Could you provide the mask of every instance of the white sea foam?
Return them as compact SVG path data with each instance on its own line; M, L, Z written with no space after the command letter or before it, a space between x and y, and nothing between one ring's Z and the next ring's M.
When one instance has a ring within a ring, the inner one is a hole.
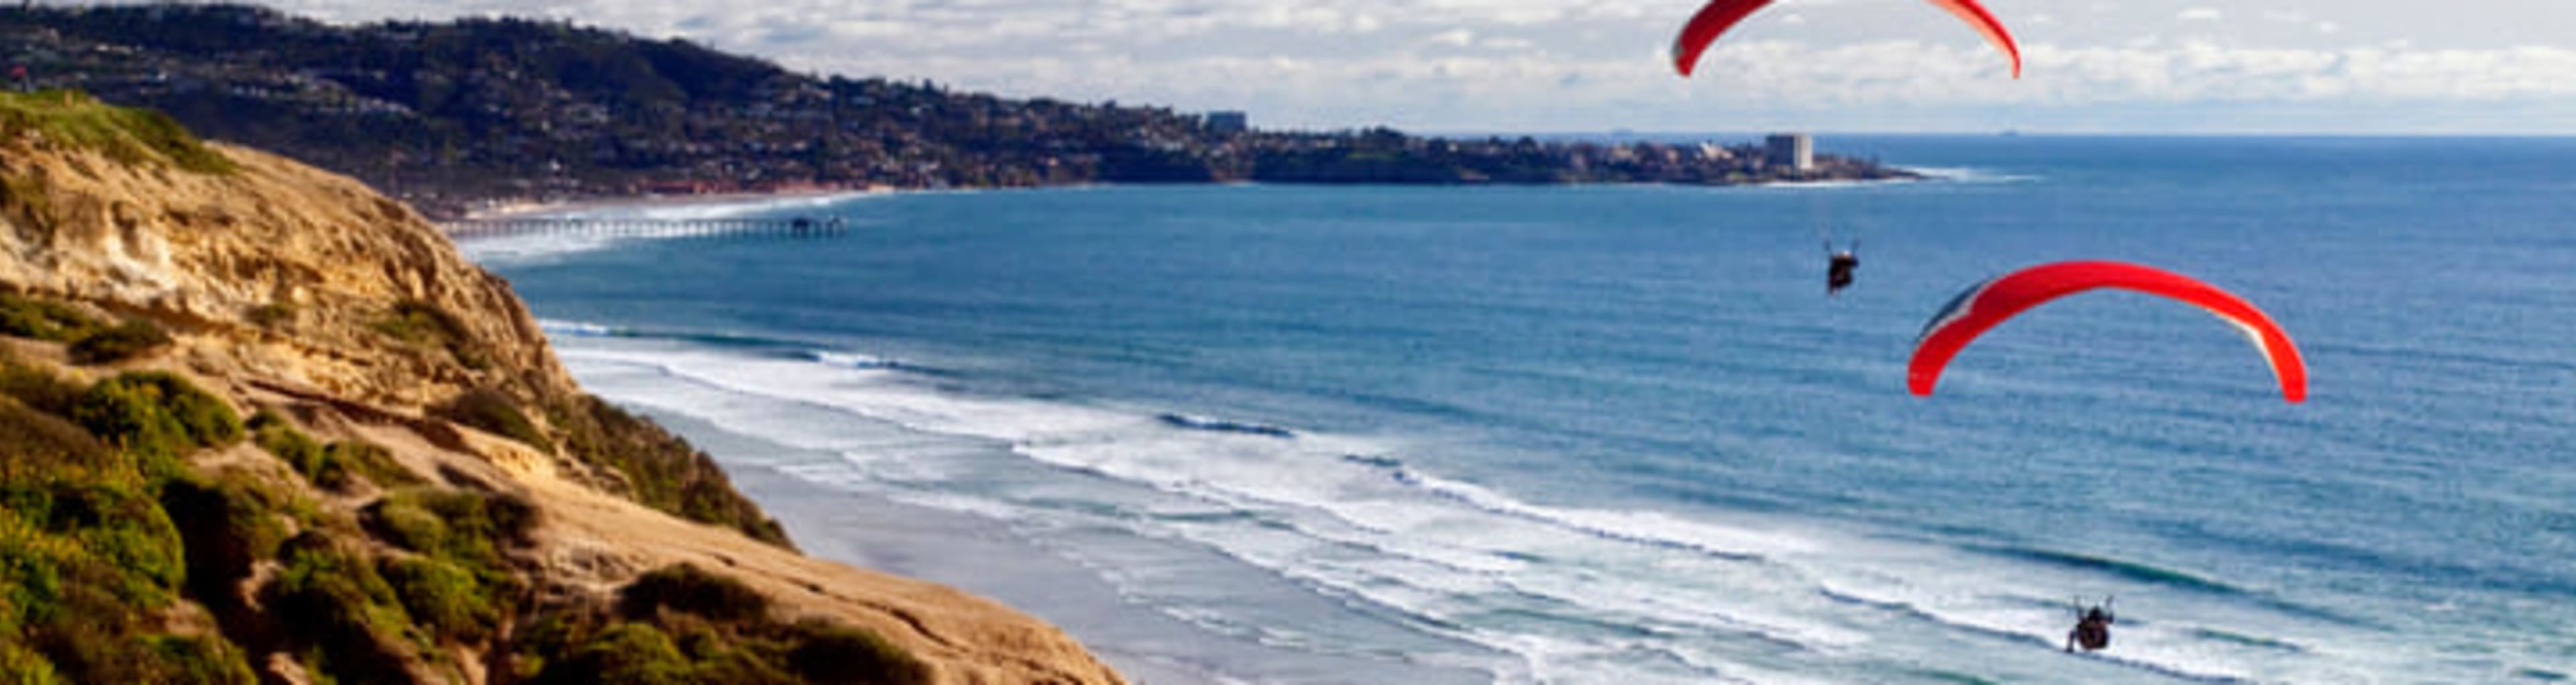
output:
M541 330L549 335L558 336L607 337L620 334L620 329L605 325L581 322L540 319L539 324Z
M879 369L894 368L897 364L891 360L870 355L844 352L820 351L813 351L806 354L816 362L832 366L855 369Z
M1914 166L1907 168L1930 178L1949 182L1986 184L1995 183L2015 183L2030 182L2042 180L2040 176L1972 167L1932 167Z
M1836 190L1873 187L1908 182L1908 179L1858 180L1840 180L1800 181L1764 183L1757 187L1767 189L1796 191L1803 190Z

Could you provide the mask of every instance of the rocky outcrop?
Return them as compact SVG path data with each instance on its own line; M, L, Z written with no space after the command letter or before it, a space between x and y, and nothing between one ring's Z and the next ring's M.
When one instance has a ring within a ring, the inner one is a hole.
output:
M125 163L83 146L21 137L0 152L0 167L14 211L0 217L0 280L21 291L79 301L156 320L184 338L209 367L241 369L355 400L416 408L443 402L471 388L501 386L526 399L569 396L579 391L546 346L535 321L502 280L464 260L438 230L409 209L350 180L259 151L217 144L210 147L235 163L231 173L196 173L165 165Z

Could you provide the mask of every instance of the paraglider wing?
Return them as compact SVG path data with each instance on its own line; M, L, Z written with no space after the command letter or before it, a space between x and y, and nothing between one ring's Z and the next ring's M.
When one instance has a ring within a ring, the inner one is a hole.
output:
M1770 4L1772 0L1713 0L1699 11L1685 26L1677 38L1673 51L1676 69L1683 77L1691 76L1698 59L1716 39L1734 25L1761 8Z
M2021 76L2022 60L2016 43L2008 31L1996 17L1974 0L1929 0L1934 4L1950 12L1976 29L2010 59L2012 77L2017 79Z
M1724 33L1751 14L1770 4L1774 0L1712 0L1693 16L1677 37L1672 52L1675 68L1684 78L1691 75L1700 56ZM2016 44L1999 20L1974 0L1928 0L1967 22L1981 33L2011 60L2013 78L2020 78L2021 58Z
M2300 355L2289 337L2265 314L2237 296L2196 279L2142 265L2103 261L2080 261L2040 265L2009 273L1968 288L1941 310L1925 325L1909 365L1909 388L1914 395L1929 396L1946 364L1979 335L2020 313L2061 297L2098 288L2124 289L2166 297L2201 307L2242 330L2256 345L2275 374L2287 402L2303 402L2306 392L2306 371Z

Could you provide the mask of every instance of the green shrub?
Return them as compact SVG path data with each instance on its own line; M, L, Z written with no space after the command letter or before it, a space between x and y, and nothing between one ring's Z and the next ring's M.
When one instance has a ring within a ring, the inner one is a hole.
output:
M0 482L0 506L14 518L71 547L81 559L107 565L117 571L100 579L102 589L121 599L156 606L172 598L185 573L181 541L173 521L153 501L139 493L140 485L132 480L65 471L72 476Z
M433 554L446 547L449 535L445 521L422 504L419 496L406 493L394 493L384 497L365 511L363 520L368 529L378 537L410 550Z
M49 414L67 415L85 388L44 368L21 362L4 354L0 354L0 394L15 398L31 407Z
M735 581L680 564L647 573L622 591L617 607L562 606L538 615L517 636L515 648L521 675L531 683L654 682L762 685L800 683L863 683L873 685L917 685L929 681L931 669L913 655L869 633L814 619L787 625L768 618L766 600Z
M157 635L142 638L156 664L150 676L133 682L167 683L173 685L251 685L257 682L243 653L221 637L185 637Z
M699 682L692 675L692 666L668 635L650 625L638 623L619 623L602 631L546 671L541 682L582 683L624 683L638 685L687 685Z
M782 668L767 653L778 651L773 646L755 639L745 639L733 636L713 624L690 621L677 621L667 632L677 632L676 640L694 664L693 673L699 682L750 685L804 685L805 681Z
M135 625L108 627L94 622L53 631L39 640L52 643L43 647L67 681L89 683L142 683L178 685L250 685L256 682L242 653L219 636L184 636L138 633Z
M131 320L114 327L98 331L82 337L68 347L69 357L76 363L86 365L106 364L130 359L171 344L173 339L157 325L145 320Z
M287 542L280 557L284 567L267 589L270 605L283 625L293 626L292 638L314 647L322 673L345 681L407 683L415 680L400 664L431 643L428 635L413 625L392 587L357 553L339 548L327 538L309 532Z
M0 482L28 482L66 469L103 470L112 467L109 449L86 430L63 419L9 399L0 398Z
M24 646L14 639L0 639L0 685L59 685L63 682L48 659ZM9 637L0 633L0 638Z
M554 445L520 409L517 402L505 393L487 388L466 392L439 409L440 414L458 423L523 443L549 454L554 453Z
M411 616L438 637L459 642L478 642L491 635L491 627L500 623L502 612L490 589L471 572L452 563L431 557L417 556L391 560L385 564L383 575L393 587Z
M319 482L317 474L324 467L324 446L308 435L296 429L273 411L262 409L247 422L254 443L309 479Z
M0 293L0 335L37 339L58 342L71 342L102 328L101 324L76 309L60 303L7 293Z
M183 503L207 499L189 482L166 488L160 480L180 472L175 459L138 460L109 449L81 428L10 399L0 399L0 683L45 682L248 684L254 681L243 654L220 637L170 636L166 616L183 589L205 587L196 569L214 567L200 557L222 545L193 543L200 526L222 528L232 515L223 507L190 508ZM222 434L217 414L195 403L213 400L165 375L97 384L73 403L101 425L125 429L121 436L156 435L194 442L193 433Z
M0 133L0 137L17 137L33 131L53 141L80 148L94 150L122 163L169 166L196 173L229 175L237 168L229 158L209 147L169 116L153 110L124 108L103 104L85 93L74 91L50 90L31 93L0 93Z
M135 506L131 493L100 481L61 480L48 484L10 483L9 508L0 509L0 644L23 646L23 652L0 654L0 662L15 662L0 673L48 672L62 682L129 683L248 683L246 662L218 638L180 638L164 635L163 616L175 597L168 587L181 573L167 568L168 555L180 551L166 517L156 508ZM48 665L20 668L32 656Z
M194 446L185 428L163 408L164 397L151 386L111 382L95 384L75 404L71 418L93 434L135 456L143 466L143 471L156 477L175 475L180 467L176 457Z
M808 620L794 625L792 643L785 656L786 664L808 683L895 685L914 685L930 682L930 668L908 652L871 633L816 620Z
M711 574L686 563L653 570L639 577L621 591L618 611L630 620L649 619L664 610L693 614L717 622L759 621L766 617L769 607L769 599L730 577Z
M364 523L377 536L400 547L458 564L474 572L485 582L508 582L506 550L526 546L537 522L535 506L518 497L452 489L416 487L392 491L364 512Z
M476 370L488 368L490 364L488 356L475 346L470 330L453 314L436 305L424 301L407 299L398 302L390 313L373 324L374 328L385 335L414 346L446 350L461 366Z
M290 499L234 471L215 478L183 478L170 482L162 492L162 506L178 527L185 546L189 584L192 594L219 610L233 604L231 585L250 575L256 562L274 557L289 532L280 515Z
M132 487L106 482L62 482L53 486L51 520L46 521L47 528L80 544L90 555L119 568L127 574L120 595L160 600L174 595L185 578L184 544L175 524L155 500Z
M354 473L382 487L392 487L423 484L427 481L396 462L388 448L370 443L357 441L335 441L324 448L322 459L326 465L343 474ZM325 482L326 487L340 488L345 483Z
M165 406L180 423L191 440L199 447L223 446L244 438L244 428L238 414L224 401L200 390L177 376L158 373L145 373L138 382L150 382L160 387L168 399Z
M378 331L403 342L419 345L440 345L467 338L467 329L458 318L435 305L424 301L407 299L398 302L387 316L377 321L374 326Z
M226 444L240 438L244 429L237 415L226 403L198 389L180 377L162 372L129 372L91 386L74 404L70 417L98 437L124 449L143 460L146 474L157 479L175 475L179 467L176 459L192 449Z
M427 481L397 463L389 450L381 446L359 441L338 441L325 445L296 429L275 413L264 409L253 417L249 424L254 442L283 461L314 484L332 490L346 492L359 476L382 487L391 487L422 484Z
M732 528L751 537L784 548L793 548L781 527L732 487L722 469L708 456L649 420L632 415L594 396L581 396L552 407L549 416L565 436L565 449L580 461L620 472L632 489L629 496L643 505L687 519Z
M61 612L60 601L63 590L62 567L79 559L80 551L66 540L47 534L38 526L17 513L15 507L0 508L0 644L11 644L24 627L45 622Z

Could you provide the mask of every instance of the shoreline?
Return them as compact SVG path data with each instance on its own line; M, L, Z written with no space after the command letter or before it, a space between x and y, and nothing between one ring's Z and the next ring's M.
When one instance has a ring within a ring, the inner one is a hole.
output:
M1780 180L1739 183L1702 184L1653 181L1645 182L1521 184L1502 183L1440 184L1379 183L1278 183L1254 181L1231 181L1185 184L1143 184L1087 183L1026 187L924 188L806 189L769 192L729 192L675 195L588 196L576 198L501 202L470 210L460 217L431 221L437 225L545 217L581 212L678 207L722 207L732 205L758 205L797 200L832 201L862 197L1129 187L1299 187L1318 186L1353 187L1537 188L1622 187L1705 188L1769 188L1808 189L1873 186L1962 180L1960 176L1903 167L1888 167L1903 175L1885 178L1857 179Z

